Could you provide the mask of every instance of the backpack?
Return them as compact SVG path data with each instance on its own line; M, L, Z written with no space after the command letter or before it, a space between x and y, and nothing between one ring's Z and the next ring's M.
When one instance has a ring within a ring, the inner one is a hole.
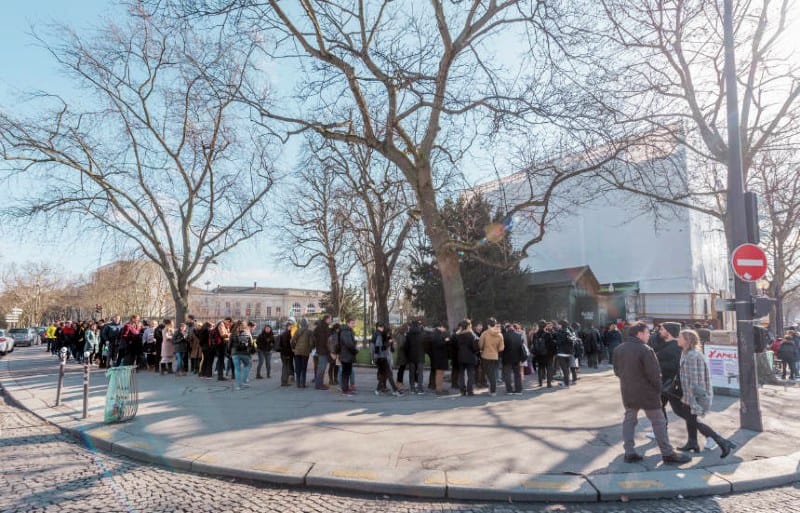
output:
M545 337L542 335L540 335L535 337L533 345L533 352L535 356L547 356L548 352Z
M214 327L209 330L209 337L210 345L215 346L222 345L224 342L217 328Z
M240 352L253 353L255 352L255 347L254 347L251 335L244 333L240 333L236 339L236 350Z
M159 325L155 328L154 333L154 338L159 346L163 341L163 325Z

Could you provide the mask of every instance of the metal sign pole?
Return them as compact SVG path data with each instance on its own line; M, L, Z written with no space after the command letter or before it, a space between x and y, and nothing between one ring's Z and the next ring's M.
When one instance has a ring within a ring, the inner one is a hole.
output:
M57 389L57 395L56 399L55 406L60 406L61 393L63 386L65 371L65 367L67 359L67 351L68 351L66 347L62 347L60 351L60 360L59 377Z

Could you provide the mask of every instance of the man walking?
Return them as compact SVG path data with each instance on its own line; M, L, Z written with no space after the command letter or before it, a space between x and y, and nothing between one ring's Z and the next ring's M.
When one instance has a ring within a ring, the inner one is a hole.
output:
M629 464L640 461L644 458L635 451L634 435L639 410L643 410L650 421L662 456L662 461L666 464L681 464L689 462L691 458L687 455L675 453L669 441L666 418L661 407L661 377L658 360L652 348L648 346L649 330L644 323L637 323L629 328L629 338L615 349L613 357L614 374L619 377L623 404L625 408L625 413L622 428L623 433L624 461Z
M317 363L315 367L315 389L320 390L327 390L328 386L324 384L324 378L328 364L329 355L328 340L330 333L330 325L332 318L330 315L325 315L325 317L317 322L313 334L316 351Z

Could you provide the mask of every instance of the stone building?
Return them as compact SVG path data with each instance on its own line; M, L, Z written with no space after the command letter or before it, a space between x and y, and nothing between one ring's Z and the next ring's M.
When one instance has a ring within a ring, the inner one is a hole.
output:
M290 317L294 317L298 320L303 317L316 318L323 310L322 304L327 292L322 290L295 288L258 287L255 282L252 287L220 286L210 290L194 289L190 297L190 310L198 319L214 321L227 317L246 319L262 322L278 323Z

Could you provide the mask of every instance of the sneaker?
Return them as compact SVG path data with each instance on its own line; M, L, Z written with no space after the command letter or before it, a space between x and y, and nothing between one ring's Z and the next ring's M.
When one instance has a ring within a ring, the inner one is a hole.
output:
M235 389L237 391L241 391L242 389L242 387L238 386L236 386Z
M375 390L374 393L376 396L380 396L381 394L382 393L378 390Z
M390 394L393 396L398 397L403 396L403 393L398 390L399 391L394 391Z
M655 435L653 431L649 431L645 433L645 436L651 439L655 439Z
M625 454L624 459L625 463L634 463L639 462L643 460L643 458L640 454L636 453L633 453L629 454Z
M426 393L422 390L418 390L416 393L416 395L419 395L424 396L425 394Z
M673 453L662 457L662 461L664 464L675 465L679 465L684 464L690 462L692 458L688 455L673 452Z

